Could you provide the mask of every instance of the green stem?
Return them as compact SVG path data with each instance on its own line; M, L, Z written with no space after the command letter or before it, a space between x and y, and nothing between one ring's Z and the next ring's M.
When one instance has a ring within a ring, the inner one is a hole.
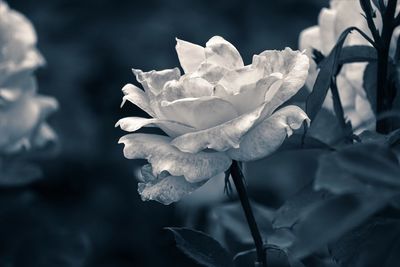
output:
M242 172L239 166L237 161L233 161L233 162L230 168L230 172L237 191L238 195L248 223L255 245L256 249L257 257L255 264L256 267L267 267L267 256L263 246L263 241L259 230L252 210L244 181L244 177Z

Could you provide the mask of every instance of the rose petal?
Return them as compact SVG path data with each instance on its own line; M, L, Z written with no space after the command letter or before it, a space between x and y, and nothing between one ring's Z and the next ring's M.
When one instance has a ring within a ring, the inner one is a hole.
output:
M171 102L163 101L161 103L160 111L166 118L174 120L193 127L197 129L206 129L223 123L237 117L238 113L232 104L218 97L209 96L211 97L191 98L187 98L176 100Z
M177 43L176 45L176 49L180 63L185 73L190 73L196 71L199 67L202 62L205 61L205 52L204 48L198 45L185 41L176 38Z
M293 131L300 128L305 120L309 124L309 119L302 109L296 106L286 106L273 114L248 132L242 139L238 148L228 150L228 153L231 158L240 161L253 161L264 157L275 151L282 144L286 137L291 135Z
M207 63L223 67L229 69L233 69L242 68L244 65L242 58L237 50L232 44L228 42L223 38L219 36L213 36L206 44L205 52L206 54L206 59Z
M218 82L225 74L225 73L229 71L228 69L217 65L211 64L207 62L203 62L200 66L198 70L190 75L192 77L200 77L206 80L210 83L214 85L218 83Z
M57 135L51 127L47 123L43 123L39 126L37 131L32 139L32 145L35 147L40 147L38 148L44 147L49 144L51 143L55 143L57 139Z
M287 47L284 51L265 51L258 56L253 57L253 64L256 68L261 63L265 68L264 70L267 74L282 73L282 84L279 90L276 90L276 93L272 94L267 92L270 98L269 107L272 111L288 100L299 91L302 86L304 85L308 75L309 65L309 58L303 53L305 52L294 51Z
M320 27L318 26L313 26L308 28L307 28L300 33L299 40L299 50L304 51L302 50L306 50L305 52L311 59L312 55L312 49L315 49L320 50L321 48L321 42Z
M4 79L0 85L1 89L0 90L0 105L4 106L13 102L18 101L19 98L25 95L31 95L35 93L37 89L37 85L35 77L31 75L31 71L22 71L9 75Z
M370 37L372 37L371 31L369 30L367 22L363 14L364 14L359 1L336 1L335 5L332 5L331 10L334 10L336 13L336 17L334 22L334 26L331 30L335 35L335 42L337 39L344 30L352 26L354 26L360 29ZM346 45L369 45L371 44L357 32L355 32L350 34L346 40ZM381 17L380 12L376 12L374 21L377 29L381 28Z
M141 83L146 92L150 95L156 95L161 92L166 82L173 80L179 80L180 76L180 71L179 68L169 69L158 71L153 70L148 72L144 72L138 69L131 69L135 75L138 82Z
M340 35L336 35L335 28L335 22L337 14L336 10L333 9L323 8L320 13L318 18L320 29L321 47L321 51L324 55L328 55L335 44L337 39Z
M155 127L153 126L159 127L162 129L165 127L174 132L174 135L179 135L194 131L195 129L192 127L175 121L171 121L154 118L131 117L127 117L122 119L121 119L116 123L115 127L119 126L122 130L130 132L134 132L138 130L143 127Z
M1 24L2 34L7 34L12 35L14 39L18 41L27 45L34 45L37 39L36 34L34 28L29 20L24 16L20 13L14 10L10 9L7 3L0 1L0 14L1 14L0 18Z
M231 148L237 148L240 142L240 138L256 124L268 116L277 108L295 94L304 84L308 73L309 61L308 57L304 54L300 52L295 52L288 48L281 52L277 51L267 51L254 58L253 62L256 69L261 65L266 67L266 73L271 75L275 78L279 78L277 74L280 73L283 79L273 80L275 79L262 79L256 87L263 88L268 88L264 98L265 103L261 105L253 111L242 115L220 125L211 128L180 136L173 140L172 144L182 151L195 153L209 147L218 151L225 151Z
M138 191L143 201L154 200L163 204L166 205L179 201L181 198L189 194L204 184L203 182L197 183L191 183L187 181L183 176L178 176L154 177L150 171L152 167L148 168L149 165L145 165L141 170L142 176L142 182L138 183Z
M183 152L196 153L204 149L210 148L219 151L225 151L233 147L235 148L239 147L241 137L245 134L259 121L265 110L267 105L265 102L264 104L251 112L238 117L220 125L207 129L183 135L174 139L171 143L173 145Z
M40 108L40 115L41 121L43 121L51 114L58 110L59 106L58 102L55 98L41 95L38 95L33 98L34 100Z
M204 79L200 77L183 77L178 81L174 80L166 83L162 91L156 98L157 102L165 101L172 101L185 98L196 98L206 96L210 96L213 94L214 86Z
M122 89L124 95L121 107L124 105L127 100L129 101L150 115L154 117L154 113L150 105L149 100L144 91L132 84L126 84Z
M169 137L150 134L129 134L121 138L119 142L124 144L124 154L127 159L147 159L152 166L154 176L158 175L165 170L173 176L184 176L188 182L200 182L208 179L228 169L231 163L230 159L226 154L217 152L201 152L194 154L182 152L170 144L171 139Z
M269 75L269 76L259 80L254 84L249 84L241 88L241 92L233 95L228 92L225 88L218 84L215 88L215 95L221 95L221 97L231 103L239 112L239 114L244 114L252 111L258 107L262 104L267 101L271 101L267 92L275 92L281 88L282 82L276 83L280 78L275 75Z
M242 91L251 86L255 87L255 85L263 76L264 72L263 68L251 68L250 65L242 68L228 71L221 79L218 84L224 87L229 92L232 94L236 94Z
M20 148L22 143L27 143L24 141L20 141L23 139L28 139L35 127L41 120L40 107L36 101L29 95L21 98L17 101L10 104L5 109L0 111L0 150L5 147L16 147ZM16 143L21 143L17 146ZM15 149L11 149L11 150L15 151Z
M19 90L1 89L0 90L0 105L4 105L7 103L16 101L20 96L21 95L21 91Z
M311 91L313 87L318 74L316 62L312 59L313 53L313 49L316 49L320 51L322 46L321 42L320 27L318 26L313 26L302 31L299 38L299 49L306 53L310 60L310 69L309 74L307 78L306 83L307 88Z
M44 63L44 59L36 49L35 46L37 40L35 31L30 21L24 16L18 12L9 8L7 4L3 1L0 1L0 29L2 44L2 53L0 53L0 81L1 83L1 78L19 71L22 69L31 69L31 70L40 66Z

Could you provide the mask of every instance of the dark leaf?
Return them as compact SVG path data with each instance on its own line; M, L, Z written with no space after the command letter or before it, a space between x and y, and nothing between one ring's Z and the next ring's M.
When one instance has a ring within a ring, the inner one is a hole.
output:
M358 137L359 137L362 143L372 143L390 146L390 147L394 146L399 143L400 139L400 129L398 129L386 135L385 134L381 134L376 132L367 130L362 132Z
M237 251L253 245L254 242L252 237L241 206L239 202L221 205L216 207L210 212L209 222L210 234L231 251ZM272 221L273 211L267 208L253 202L252 205L253 212L262 235L268 237L273 231L271 221Z
M314 179L318 166L318 158L323 154L330 150L324 149L289 149L289 147L300 147L296 140L295 145L288 143L285 145L288 149L284 149L258 161L248 162L244 165L244 174L248 181L249 190L251 194L258 202L268 206L277 207L281 206L284 201L306 186Z
M339 194L354 192L379 192L380 195L391 196L397 191L400 191L400 168L395 155L389 148L377 144L369 143L367 144L360 144L349 146L339 151L324 155L320 159L320 164L317 173L315 183L315 189L325 189L334 193Z
M352 46L349 46L343 47L339 58L339 65L341 65L349 63L366 62L375 61L377 60L377 53L375 48L371 46L363 45L356 45ZM313 49L313 58L317 65L321 65L319 64L322 63L325 58L324 56L319 50Z
M364 73L363 82L363 87L367 95L367 97L369 101L374 112L376 113L376 104L377 98L376 94L377 82L377 63L375 62L370 62L365 69Z
M371 46L363 45L356 45L354 46L349 46L343 47L340 56L339 61L339 65L350 63L376 61L377 59L377 53L375 48Z
M361 142L364 143L369 143L384 144L387 142L388 138L386 135L378 133L374 131L365 130L360 134L358 136Z
M393 146L399 143L400 139L400 129L398 129L394 131L389 134L388 137L387 143L389 146Z
M398 220L379 218L373 218L367 222L341 238L330 246L331 253L343 266L362 267L368 267L379 266L386 267L397 266L400 261L400 232L400 221Z
M173 233L178 248L189 257L191 258L200 264L209 267L218 267L233 266L232 258L230 254L214 239L208 235L204 233L190 229L184 228L177 228L165 228Z
M343 132L340 126L337 118L332 110L329 110L323 107L318 113L315 118L313 122L308 130L307 135L311 135L320 140L322 140L326 143L330 145L334 145L340 142L343 136Z
M311 124L321 108L327 94L328 90L330 87L332 77L337 73L340 64L340 60L339 60L344 43L347 36L355 28L349 28L341 33L335 46L330 53L320 65L320 71L316 80L312 91L309 96L307 100L306 107L306 112L311 120Z
M347 232L360 224L386 204L387 200L383 198L376 198L375 195L367 194L361 194L353 195L345 194L330 198L320 202L312 209L303 214L301 219L294 230L296 236L296 240L289 251L294 258L302 258L307 256L319 249L336 240Z
M308 186L289 199L276 211L273 222L273 228L293 228L295 224L299 222L304 213L306 213L314 208L320 202L329 196L325 193L320 191L314 191L311 186Z
M293 243L295 241L295 237L293 233L290 229L286 228L276 228L278 229L274 229L273 233L269 234L266 238L268 241L268 245L273 245L282 249L286 249L290 247Z
M314 184L314 187L317 191L322 189L327 190L335 194L342 194L349 193L362 192L368 189L366 185L354 177L346 171L340 168L337 157L330 155L325 155L320 158L318 171L316 177Z

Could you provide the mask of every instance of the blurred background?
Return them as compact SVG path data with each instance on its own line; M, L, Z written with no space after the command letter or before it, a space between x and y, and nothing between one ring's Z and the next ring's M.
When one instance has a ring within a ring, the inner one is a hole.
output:
M48 64L37 72L39 92L56 97L60 103L60 109L49 121L60 136L61 148L59 154L52 159L39 162L44 171L44 178L34 184L20 188L2 188L0 195L0 266L112 266L196 266L175 248L173 238L162 228L168 226L183 226L184 220L173 206L166 206L153 202L142 202L137 192L137 183L134 177L134 169L143 162L125 160L122 153L122 146L116 143L124 133L114 127L115 122L122 117L143 115L139 109L131 104L119 109L122 98L121 88L127 83L136 83L131 68L146 70L172 68L179 65L175 50L175 37L202 45L214 35L222 36L236 46L247 64L251 62L252 55L267 49L297 48L298 34L305 28L316 24L320 8L328 5L328 0L246 0L198 0L190 1L180 0L168 1L156 0L136 1L88 0L84 1L72 0L10 0L8 5L27 16L35 26L39 40L38 45ZM62 253L60 257L48 256Z

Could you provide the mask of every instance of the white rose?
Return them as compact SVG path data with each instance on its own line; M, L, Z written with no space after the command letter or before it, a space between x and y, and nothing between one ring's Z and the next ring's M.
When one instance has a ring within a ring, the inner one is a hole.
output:
M23 148L29 148L33 146L43 146L49 141L53 141L56 135L45 121L48 115L57 109L58 103L54 98L42 96L36 93L37 89L35 77L33 75L33 71L44 63L43 58L36 48L36 34L32 25L23 15L9 8L7 4L0 0L0 134L0 154L13 153L20 151Z
M277 109L295 94L304 84L308 73L309 63L308 57L302 53L288 48L282 51L266 51L254 56L251 64L245 66L239 53L234 46L219 36L215 36L208 41L204 47L177 39L176 51L185 74L181 75L179 68L156 71L144 72L140 70L134 70L137 80L142 84L144 91L129 83L122 89L125 95L123 101L128 100L149 114L152 118L129 117L120 120L117 124L125 131L133 132L145 126L156 126L162 129L168 136L135 133L124 136L119 141L125 145L124 156L130 159L147 159L150 164L142 169L142 181L139 185L139 192L144 200L156 200L165 204L176 201L205 183L208 179L221 173L228 169L232 160L250 161L264 157L275 151L292 132L302 126L303 121L309 122L308 117L299 107L291 105Z
M306 49L307 55L311 58L312 49L317 49L327 56L336 43L341 33L346 29L352 26L356 26L371 37L371 34L369 29L362 9L358 0L351 0L347 1L339 0L330 0L330 8L323 8L319 15L319 25L305 29L300 35L299 44L299 50ZM340 73L337 77L337 83L340 97L344 110L346 118L351 121L353 128L357 134L367 129L374 129L375 125L375 116L363 86L363 76L367 63L353 63L344 65ZM334 131L329 121L322 116L316 116L314 123L319 124L311 134L323 141L330 143L334 140L336 136L326 133ZM353 32L346 39L345 46L362 45L371 45L368 41L363 38L358 32ZM311 59L310 74L307 79L306 84L309 90L313 88L318 72L315 62ZM331 92L329 91L324 103L322 106L333 113L333 104ZM377 15L374 20L378 30L382 29L382 22L378 10ZM395 36L390 54L394 55L395 43ZM398 37L398 28L393 35Z

